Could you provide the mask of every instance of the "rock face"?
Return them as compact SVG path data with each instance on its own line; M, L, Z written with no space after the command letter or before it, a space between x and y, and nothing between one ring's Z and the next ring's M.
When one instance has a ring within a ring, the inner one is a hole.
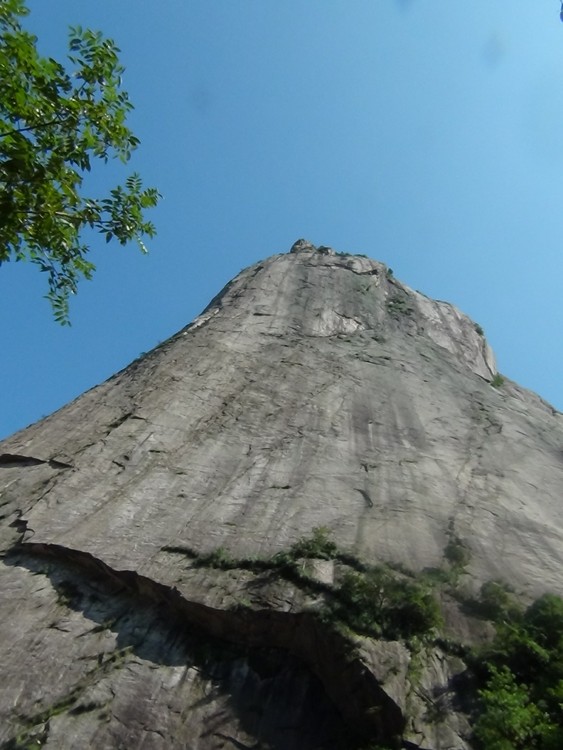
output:
M428 643L416 653L404 641L353 636L356 645L318 616L319 603L353 560L384 564L413 573L448 567L448 544L464 551L461 587L471 596L488 580L504 580L526 600L545 591L563 594L563 518L559 510L563 476L563 417L537 396L506 380L498 388L493 354L478 328L451 304L434 301L396 281L384 265L364 257L343 254L299 240L288 254L275 256L238 274L192 324L106 382L47 418L0 443L0 665L0 748L194 748L348 749L372 741L430 750L470 748L471 724L455 684L466 668L461 660ZM298 576L282 576L272 561L322 526L341 552L322 560L303 553ZM488 636L486 625L464 614L453 598L443 595L444 637L471 642Z

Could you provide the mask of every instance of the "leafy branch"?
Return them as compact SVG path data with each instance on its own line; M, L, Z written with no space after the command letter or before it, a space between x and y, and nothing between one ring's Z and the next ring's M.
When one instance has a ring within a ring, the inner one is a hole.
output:
M93 160L116 158L125 163L139 144L139 140L126 125L127 115L133 107L126 92L121 89L121 78L125 68L119 62L117 45L99 32L76 27L69 29L69 70L53 59L39 56L36 48L37 38L21 28L20 18L29 13L22 0L0 0L0 86L3 93L0 103L0 264L13 260L31 260L48 276L48 296L56 320L63 324L69 324L68 295L76 293L78 280L92 276L96 266L87 258L89 247L80 239L84 229L92 229L102 234L107 242L115 239L121 246L135 240L142 251L147 252L143 237L154 237L155 226L145 218L145 210L156 206L160 196L155 188L144 188L139 174L134 174L103 198L84 197L81 193L85 174L91 170Z

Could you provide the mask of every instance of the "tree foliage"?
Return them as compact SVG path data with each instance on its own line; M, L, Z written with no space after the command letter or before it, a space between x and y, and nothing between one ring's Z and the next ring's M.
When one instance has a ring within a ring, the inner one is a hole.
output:
M81 194L84 178L96 158L106 163L111 156L126 162L140 141L127 126L126 119L132 105L126 92L121 89L122 70L115 43L98 32L78 27L70 28L68 69L53 59L40 56L36 48L37 38L23 29L19 20L29 12L21 0L0 0L0 212L0 263L28 258L47 274L49 289L47 296L59 323L68 323L68 297L75 293L78 279L91 277L96 266L87 258L89 249L80 237L89 228L101 232L107 242L114 239L123 245L134 239L145 252L142 235L153 237L154 225L144 217L144 210L156 205L159 196L155 188L144 189L140 177L134 174L102 199L85 197Z
M550 594L545 594L534 602L519 618L499 624L494 641L481 657L481 663L485 668L487 676L486 684L480 691L481 712L475 724L475 735L484 750L560 750L563 746L563 598Z
M530 697L530 688L524 684L517 683L511 671L505 666L499 669L492 667L491 677L484 689L480 691L480 697L486 708L475 725L475 735L485 750L515 750L519 748L530 750L534 748L545 748L550 746L551 736L555 730L548 717Z
M344 623L357 632L368 635L392 638L407 638L425 635L441 624L440 610L431 588L418 581L400 578L384 566L371 568L365 572L351 571L345 574L338 589L334 611Z

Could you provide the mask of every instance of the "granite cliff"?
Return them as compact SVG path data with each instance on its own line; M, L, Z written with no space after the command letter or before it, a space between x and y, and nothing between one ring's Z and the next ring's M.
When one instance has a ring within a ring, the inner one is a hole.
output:
M489 581L501 581L525 603L545 591L563 594L563 518L559 510L563 480L563 417L538 396L497 375L493 354L478 326L451 304L433 301L396 280L385 265L365 257L338 253L300 240L288 254L276 255L241 272L190 325L119 373L50 416L0 443L0 748L191 750L246 748L280 750L347 749L377 746L453 750L471 748L471 680L462 648L491 638L492 625L466 607ZM438 581L430 594L440 613L423 639L413 623L422 611L399 607L377 633L359 617L349 617L364 579L375 571L384 580L412 592L419 581Z

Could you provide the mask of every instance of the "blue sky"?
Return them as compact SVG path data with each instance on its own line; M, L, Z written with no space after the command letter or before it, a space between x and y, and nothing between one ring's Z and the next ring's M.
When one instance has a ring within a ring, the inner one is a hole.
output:
M159 229L148 256L95 239L92 256L99 269L91 282L83 282L71 306L72 328L61 328L51 319L42 275L27 264L4 264L0 271L0 313L4 322L0 387L0 438L40 418L106 378L188 323L240 269L272 253L285 252L299 236L344 251L365 253L390 265L399 279L433 297L454 303L483 326L503 372L563 410L563 301L563 34L558 0L170 0L96 0L30 0L26 26L39 36L40 50L61 60L64 55L69 24L100 29L119 44L126 69L124 84L136 106L129 123L142 142L129 165L99 166L91 187L100 194L135 170L162 192L163 200L151 216Z

